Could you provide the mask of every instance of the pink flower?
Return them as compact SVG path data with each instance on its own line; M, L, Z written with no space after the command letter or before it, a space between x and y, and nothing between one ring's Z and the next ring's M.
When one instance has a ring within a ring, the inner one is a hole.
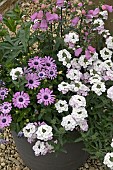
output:
M113 7L109 5L105 5L107 4L103 5L102 4L102 9L105 10L110 11L108 12L113 12Z
M37 14L37 18L38 20L42 20L43 16L43 11L41 9Z
M78 6L81 7L83 6L83 3L78 3Z
M40 28L42 31L46 31L48 27L47 22L44 18L41 22L40 27Z
M35 22L32 26L32 29L35 30L39 28L40 27L40 23L39 22Z
M76 26L77 25L79 21L79 17L74 17L76 18L73 18L71 22L72 24L72 26Z
M74 51L76 57L77 56L78 57L82 52L82 48L79 48Z
M53 16L54 15L49 12L46 12L46 19L49 23L53 23L51 22L54 20Z
M88 61L91 57L91 55L88 49L87 51L86 49L85 53L85 57Z
M97 8L93 11L93 16L97 16L99 14L100 10L101 9Z
M97 52L96 51L96 49L94 47L90 46L88 46L88 50L93 53Z
M57 0L57 3L56 3L58 7L63 7L64 3L64 0Z
M0 21L4 20L3 19L3 17L1 13L0 15Z
M35 21L33 20L37 19L37 14L39 13L35 12L32 16L31 14L31 21Z

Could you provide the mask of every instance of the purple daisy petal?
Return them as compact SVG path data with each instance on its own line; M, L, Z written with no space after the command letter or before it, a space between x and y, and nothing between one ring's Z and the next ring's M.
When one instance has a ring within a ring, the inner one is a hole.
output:
M55 68L51 68L48 70L46 70L47 77L50 79L55 79L57 76L57 69Z
M29 59L28 64L30 68L33 68L38 70L39 69L43 68L44 60L41 58L37 56L36 56L33 58Z
M37 95L37 99L38 99L37 103L43 104L42 103L46 106L50 104L54 103L55 99L55 95L51 94L54 92L48 88L46 88L44 89L43 87Z
M24 67L23 70L23 74L25 75L32 72L32 69L30 68Z
M7 97L8 93L9 92L7 88L1 87L0 90L0 99L3 100Z
M36 73L28 73L26 76L26 80L29 82L26 84L26 88L27 87L30 89L37 88L40 84L39 78L38 77Z
M42 70L38 72L38 76L40 80L47 78L46 71L47 70L42 69L44 70Z
M54 61L53 58L49 56L45 56L44 60L44 64L46 69L55 68L57 67L55 63L55 59Z
M12 108L11 103L7 102L5 102L1 104L0 107L0 111L5 114L11 113L10 112Z
M5 114L1 114L0 117L0 128L4 128L5 127L10 126L10 124L12 120L12 119L11 115Z
M13 104L14 106L20 109L23 108L27 108L27 106L28 106L30 102L30 98L28 94L23 92L24 91L20 92L16 92L13 96L13 100L12 98Z

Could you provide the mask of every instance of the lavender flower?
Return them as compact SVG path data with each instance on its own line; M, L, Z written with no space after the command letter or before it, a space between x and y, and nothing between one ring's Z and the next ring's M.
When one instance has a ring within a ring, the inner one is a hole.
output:
M55 60L52 60L54 59L49 56L45 56L44 60L45 66L46 69L55 68L56 68Z
M4 102L4 103L0 105L0 111L5 114L8 114L11 110L12 108L11 103L7 102Z
M29 59L28 64L30 67L31 68L37 69L37 70L42 68L44 63L43 59L38 57L39 56L35 56L34 58Z
M26 76L26 78L28 82L26 85L26 87L28 87L30 89L37 88L40 84L38 77L36 73L28 73Z
M30 99L28 94L23 92L24 91L20 92L16 92L13 96L13 100L12 98L13 104L14 106L20 109L21 108L27 108L28 104L30 103Z
M45 79L47 77L46 72L44 69L40 71L39 70L38 76L40 80Z
M0 99L3 100L7 97L8 93L9 92L7 88L1 87L0 90Z
M9 126L12 120L12 119L11 115L5 114L1 114L0 117L0 128L3 128Z
M46 89L42 88L38 94L37 97L38 101L36 102L42 104L42 103L46 106L50 104L54 103L55 99L55 95L51 94L54 92L52 91L48 88L44 88Z
M50 79L55 79L57 76L57 69L55 68L50 68L50 69L46 71L47 77Z

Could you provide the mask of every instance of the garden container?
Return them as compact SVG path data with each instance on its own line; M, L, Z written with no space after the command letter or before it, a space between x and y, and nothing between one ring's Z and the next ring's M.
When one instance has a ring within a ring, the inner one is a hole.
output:
M80 166L84 165L83 164L87 159L89 155L86 151L83 150L84 146L85 145L81 142L77 143L69 143L64 146L64 151L65 149L66 153L65 152L53 153L46 154L45 156L35 156L35 155L32 149L33 144L28 143L26 139L22 137L23 138L18 138L16 132L12 132L13 137L18 151L21 157L26 165L33 170L77 170ZM73 134L76 135L78 138L78 133Z

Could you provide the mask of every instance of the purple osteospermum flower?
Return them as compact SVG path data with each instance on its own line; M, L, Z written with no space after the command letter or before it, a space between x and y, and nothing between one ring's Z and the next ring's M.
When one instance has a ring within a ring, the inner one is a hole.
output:
M8 93L9 92L7 88L1 87L0 90L0 99L3 100L7 97Z
M30 98L28 94L23 92L24 91L20 92L16 92L13 96L13 100L12 98L13 104L14 106L20 109L21 108L27 108L27 107L30 102Z
M23 69L24 76L25 75L32 72L32 69L25 67Z
M54 59L49 56L45 56L44 60L44 64L46 69L55 68L56 68L55 60L52 60Z
M5 128L3 127L9 126L12 120L11 115L5 114L1 114L0 117L0 128Z
M46 72L45 70L41 70L40 72L39 70L38 76L40 80L45 79L47 77Z
M28 87L30 89L37 88L39 85L40 84L39 79L36 73L28 73L26 76L26 78L28 82L26 85L26 87Z
M11 110L12 108L11 103L7 102L4 102L4 103L0 105L0 111L5 114L8 114Z
M43 59L37 56L36 56L33 58L29 59L28 64L30 67L31 68L37 69L37 70L42 68L44 63L43 61L45 61Z
M55 79L57 76L57 69L55 68L51 68L47 70L46 73L48 78L51 79Z
M54 92L48 88L46 88L44 89L43 87L37 95L37 96L38 101L36 102L41 104L42 102L45 106L50 104L54 103L55 99L55 95L51 94Z

